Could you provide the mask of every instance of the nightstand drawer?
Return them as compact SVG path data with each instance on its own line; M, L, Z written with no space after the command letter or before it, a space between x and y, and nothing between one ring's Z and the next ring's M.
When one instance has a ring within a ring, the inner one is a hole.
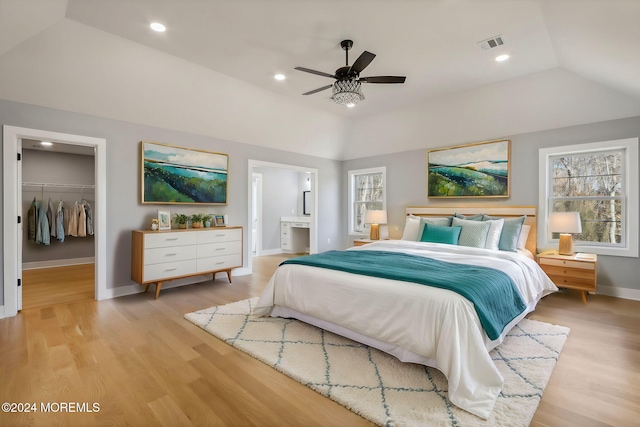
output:
M595 281L595 270L581 269L555 266L543 265L542 268L549 276L553 275L557 276L561 276L585 279Z
M578 269L595 270L595 263L591 262L585 262L569 260L560 259L552 258L547 258L541 257L538 264L545 265L556 266L573 268Z
M572 277L561 275L548 274L548 276L558 287L567 286L577 287L584 288L593 288L595 291L595 282L593 278L586 278Z

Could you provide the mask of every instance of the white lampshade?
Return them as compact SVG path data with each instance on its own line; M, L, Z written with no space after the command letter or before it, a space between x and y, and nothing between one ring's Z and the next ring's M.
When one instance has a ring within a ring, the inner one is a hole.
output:
M549 231L553 232L571 234L582 233L580 217L579 212L554 212L550 214L549 223Z
M370 224L387 224L387 212L384 210L368 210L365 215L365 223Z

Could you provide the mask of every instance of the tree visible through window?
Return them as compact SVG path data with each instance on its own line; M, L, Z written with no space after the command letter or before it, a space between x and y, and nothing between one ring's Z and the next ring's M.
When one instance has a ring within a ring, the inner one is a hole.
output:
M386 168L382 167L363 170L349 171L351 188L350 195L350 206L349 210L350 218L350 233L365 233L367 230L367 225L364 221L365 215L368 210L383 210L386 208L385 189L385 176Z
M582 233L573 237L578 242L601 243L613 245L621 245L624 234L622 228L622 213L624 209L624 192L622 176L623 170L623 153L620 149L615 151L588 153L557 156L551 156L551 182L552 188L550 202L551 212L579 212L582 225Z

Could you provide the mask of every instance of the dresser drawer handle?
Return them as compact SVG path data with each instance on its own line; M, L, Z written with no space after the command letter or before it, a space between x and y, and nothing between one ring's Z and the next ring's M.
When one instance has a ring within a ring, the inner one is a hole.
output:
M217 234L216 237L222 237L226 236L226 234Z
M176 268L172 268L168 269L165 269L165 271L174 271L178 269Z
M176 253L168 253L170 254L166 254L166 256L175 256L178 254Z
M217 248L214 250L218 251L227 249L223 247L221 248Z
M176 237L174 238L166 238L167 241L174 241L179 239Z
M220 261L215 263L218 265L223 264L226 262L222 261Z

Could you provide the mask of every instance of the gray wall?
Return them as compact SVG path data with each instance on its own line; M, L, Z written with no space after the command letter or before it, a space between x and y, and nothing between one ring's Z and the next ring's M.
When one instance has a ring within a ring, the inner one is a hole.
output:
M463 204L500 205L538 205L538 152L540 148L620 139L640 136L640 117L631 118L504 137L512 140L511 151L511 195L508 199L488 201L484 200L465 199ZM426 149L345 161L342 165L342 192L343 203L347 206L348 171L370 167L387 166L387 199L388 221L391 238L401 238L404 226L405 207L444 204L451 204L450 200L434 199L426 199ZM640 263L637 258L605 256L601 255L598 259L598 285L640 290ZM351 246L354 236L344 235L343 246ZM348 230L347 217L342 215L342 228Z
M61 242L55 238L51 238L51 245L38 245L33 241L29 241L26 226L27 212L34 198L48 203L49 198L53 201L56 208L61 199L67 208L71 207L75 201L86 200L95 208L95 193L93 189L72 189L49 187L39 187L28 186L22 188L22 194L23 218L25 218L25 231L23 235L23 263L93 257L95 252L94 236L80 237L66 236L65 241ZM85 185L94 185L95 173L95 157L91 156L35 150L23 149L22 154L22 182L78 184Z
M0 124L102 138L107 140L107 254L107 288L114 288L134 284L130 279L131 229L147 229L158 208L171 211L190 214L203 211L200 207L167 205L141 205L140 200L140 140L148 140L185 147L209 150L229 154L229 169L228 206L215 206L215 212L229 215L231 225L245 226L244 261L246 266L249 248L247 244L248 204L248 159L307 167L318 169L319 202L322 207L319 211L318 250L340 249L343 233L341 229L340 162L309 156L165 129L7 101L0 99ZM0 304L4 304L3 298L4 292L3 285L0 289Z

